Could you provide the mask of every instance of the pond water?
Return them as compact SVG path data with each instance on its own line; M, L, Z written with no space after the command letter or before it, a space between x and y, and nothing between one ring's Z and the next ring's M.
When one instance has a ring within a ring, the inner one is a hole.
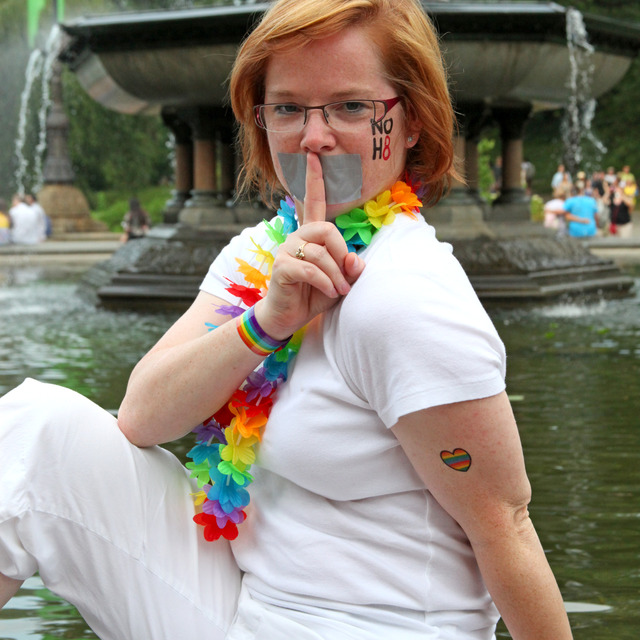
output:
M564 597L576 640L637 640L640 630L640 315L640 270L635 270L636 294L629 298L585 304L561 303L538 307L489 310L508 349L508 388L518 420L534 495L531 513ZM117 410L131 368L172 322L176 316L107 311L93 307L75 294L80 271L24 265L0 268L0 395L17 385L27 376L73 388L110 410ZM47 591L37 576L29 580L0 614L0 640L96 638L71 606ZM181 456L189 442L174 449ZM498 638L510 637L500 626Z

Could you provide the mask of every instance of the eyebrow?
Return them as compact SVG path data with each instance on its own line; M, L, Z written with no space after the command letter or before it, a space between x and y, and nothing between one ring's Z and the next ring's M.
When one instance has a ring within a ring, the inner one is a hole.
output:
M357 89L350 89L332 93L328 98L329 102L339 101L351 99L370 99L367 94L371 93L370 89L365 90ZM286 101L298 103L298 100L293 99L297 96L296 92L284 90L269 91L269 101Z

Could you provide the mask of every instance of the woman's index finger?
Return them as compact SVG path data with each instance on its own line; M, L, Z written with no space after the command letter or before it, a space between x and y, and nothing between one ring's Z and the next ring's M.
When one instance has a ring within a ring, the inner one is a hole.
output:
M317 154L309 152L307 155L307 165L305 187L304 207L303 224L326 220L326 203L325 190L321 165L320 160Z

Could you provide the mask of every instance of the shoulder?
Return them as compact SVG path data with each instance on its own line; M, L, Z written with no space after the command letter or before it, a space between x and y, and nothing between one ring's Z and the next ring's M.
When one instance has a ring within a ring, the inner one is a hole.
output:
M330 349L344 378L357 395L367 400L388 426L394 425L400 415L439 404L456 402L499 392L504 386L506 359L504 347L495 328L449 246L438 241L426 224L427 234L416 227L397 247L389 236L363 254L367 264L363 273L327 323L325 348Z
M376 333L383 324L401 330L403 326L411 326L414 320L423 325L432 323L438 324L447 318L474 315L486 315L463 269L453 254L451 245L438 241L432 228L421 219L402 224L396 229L389 229L390 233L381 236L362 256L366 263L365 270L343 303L341 313L342 321L350 324L368 317L376 320L361 330Z
M231 239L227 245L222 248L210 266L208 272L199 289L221 297L221 293L228 284L226 278L240 284L246 284L243 276L238 271L239 264L238 259L242 260L259 270L265 271L265 266L269 262L264 258L268 254L275 255L278 245L269 235L269 225L273 227L276 217L269 222L263 221L255 226L246 228Z

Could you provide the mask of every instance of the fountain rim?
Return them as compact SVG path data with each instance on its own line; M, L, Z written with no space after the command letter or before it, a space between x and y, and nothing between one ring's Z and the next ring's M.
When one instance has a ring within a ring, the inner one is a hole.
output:
M170 48L188 44L190 46L218 44L237 44L270 6L267 2L254 5L192 8L176 10L152 10L80 17L60 25L69 39L62 48L60 58L73 69L89 51L96 53L137 49ZM508 41L559 42L566 43L566 7L546 0L536 0L501 2L463 2L456 0L447 3L422 0L422 6L434 22L443 40L459 41L480 39ZM601 50L636 57L640 51L640 25L593 14L583 14L590 42Z

